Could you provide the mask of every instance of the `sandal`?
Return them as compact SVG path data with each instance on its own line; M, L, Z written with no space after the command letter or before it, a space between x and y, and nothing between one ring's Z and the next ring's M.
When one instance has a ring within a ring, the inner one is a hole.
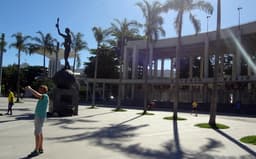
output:
M41 154L44 153L43 149L39 149L39 153Z
M34 157L39 155L39 152L35 150L29 154L28 157Z

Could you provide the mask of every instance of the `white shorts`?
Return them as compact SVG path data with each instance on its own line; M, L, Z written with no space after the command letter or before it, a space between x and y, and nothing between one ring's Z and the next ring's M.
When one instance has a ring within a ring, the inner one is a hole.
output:
M34 129L34 134L37 135L42 133L42 129L45 119L46 118L43 118L35 117L34 121L35 131Z

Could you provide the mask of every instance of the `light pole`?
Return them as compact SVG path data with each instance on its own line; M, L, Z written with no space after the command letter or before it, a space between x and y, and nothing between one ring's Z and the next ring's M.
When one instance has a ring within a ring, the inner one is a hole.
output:
M237 8L238 12L238 22L239 32L240 30L240 10L244 9L241 7L239 7Z
M209 18L212 16L209 15L205 18L207 18L207 35L208 33L208 26Z
M1 37L1 41L0 56L0 95L2 95L2 91L1 87L2 83L2 66L3 56L5 41L5 35L6 34L2 33Z

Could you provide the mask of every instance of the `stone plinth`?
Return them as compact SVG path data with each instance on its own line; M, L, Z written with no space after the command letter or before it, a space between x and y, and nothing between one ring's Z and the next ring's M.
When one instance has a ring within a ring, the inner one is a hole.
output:
M61 70L54 75L53 80L56 86L57 87L52 90L50 97L51 101L50 100L50 105L49 112L52 114L56 114L59 116L67 116L78 115L78 111L79 93L79 85L74 76L72 71L70 70Z

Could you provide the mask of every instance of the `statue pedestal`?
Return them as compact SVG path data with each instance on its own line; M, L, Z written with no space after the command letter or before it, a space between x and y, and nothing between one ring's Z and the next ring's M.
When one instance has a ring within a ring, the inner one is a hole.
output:
M50 101L49 112L54 115L55 113L59 116L67 116L78 115L79 92L79 85L74 76L72 71L70 70L61 70L54 75L53 80L56 86L57 87L52 90L50 97Z
M58 113L59 116L67 116L78 115L78 106L79 96L78 92L75 88L69 89L54 88L52 94L52 113Z

